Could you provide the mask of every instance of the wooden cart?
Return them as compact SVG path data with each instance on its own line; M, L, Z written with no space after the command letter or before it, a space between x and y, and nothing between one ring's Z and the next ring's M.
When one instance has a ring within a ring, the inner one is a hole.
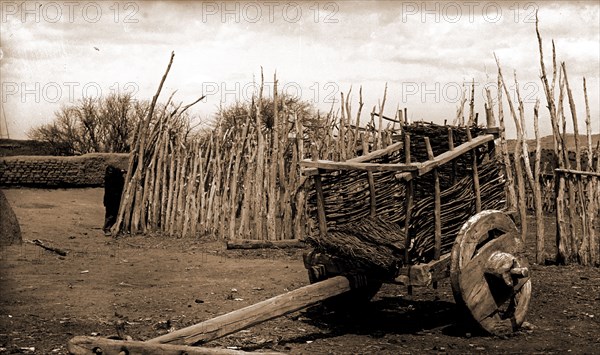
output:
M465 309L465 314L488 333L499 335L515 331L521 326L528 308L531 290L527 260L523 254L523 243L511 213L505 212L504 167L497 159L495 147L498 129L473 129L478 135L473 138L469 128L450 128L427 124L405 126L403 133L395 138L398 142L387 147L344 162L317 160L303 161L304 173L313 177L314 192L309 197L312 212L319 228L308 240L317 248L303 258L312 283L339 275L360 275L352 292L344 297L344 302L358 302L372 297L383 283L404 284L412 291L412 286L436 286L439 280L450 277L453 294L458 305Z
M196 346L249 327L335 297L344 297L346 302L358 302L373 298L382 283L404 284L410 287L435 285L439 280L450 277L456 302L466 310L466 314L490 334L502 334L515 331L523 322L529 303L531 291L527 260L523 255L523 244L511 215L503 210L505 203L503 168L496 160L493 143L497 137L497 129L473 129L474 139L468 129L454 129L432 125L405 126L402 133L394 138L399 141L387 147L344 162L306 160L301 163L305 175L312 177L312 188L309 197L309 211L314 217L316 229L306 240L316 247L304 257L311 284L261 302L144 342L78 336L69 341L69 351L74 354L236 354L242 352Z

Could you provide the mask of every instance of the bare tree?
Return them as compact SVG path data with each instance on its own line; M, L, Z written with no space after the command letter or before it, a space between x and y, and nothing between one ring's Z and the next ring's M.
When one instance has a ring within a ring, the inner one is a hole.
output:
M132 99L131 94L112 94L102 99L85 98L70 106L63 106L56 112L53 122L33 128L28 132L28 136L32 139L48 142L54 149L54 154L61 155L74 155L95 152L129 152L134 128L139 120L146 112L149 103L143 101L139 102Z

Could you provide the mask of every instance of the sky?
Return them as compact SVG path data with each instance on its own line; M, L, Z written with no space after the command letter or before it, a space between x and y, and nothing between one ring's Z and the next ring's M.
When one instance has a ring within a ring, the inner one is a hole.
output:
M483 98L487 86L496 97L497 71L494 54L499 60L513 100L516 95L515 74L525 108L528 136L532 137L533 107L537 98L541 99L540 130L542 135L552 134L540 78L539 54L535 30L535 14L538 10L547 68L550 74L551 40L555 41L558 61L565 61L577 109L580 130L585 131L585 105L581 79L586 78L593 130L600 133L600 2L470 1L437 2L407 1L249 1L245 2L183 1L74 1L0 1L0 137L17 139L26 139L30 128L51 122L62 105L71 105L85 97L101 98L113 92L130 92L139 100L151 99L167 66L171 51L175 52L174 63L159 100L164 101L176 89L174 100L188 104L203 95L208 96L191 110L195 121L210 122L220 106L251 99L263 68L266 90L271 90L275 72L281 90L311 102L322 111L328 111L351 87L353 112L358 108L358 90L362 87L364 107L361 120L366 124L371 110L381 102L386 83L388 90L383 114L393 117L397 108L407 108L411 121L453 122L463 88L474 80L476 111L484 118ZM508 135L513 135L514 129L505 103Z

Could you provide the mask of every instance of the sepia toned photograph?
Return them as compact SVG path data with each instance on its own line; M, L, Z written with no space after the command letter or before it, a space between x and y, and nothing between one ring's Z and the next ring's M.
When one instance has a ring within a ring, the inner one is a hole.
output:
M595 354L600 347L600 5L599 1L317 1L1 0L0 5L0 354Z

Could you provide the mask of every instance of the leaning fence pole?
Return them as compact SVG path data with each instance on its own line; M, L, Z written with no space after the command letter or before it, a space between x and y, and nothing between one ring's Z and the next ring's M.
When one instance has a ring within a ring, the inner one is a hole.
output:
M571 233L572 255L581 263L585 265L588 263L588 254L586 249L588 248L588 239L586 227L586 214L582 212L586 210L585 199L583 198L581 176L572 174L568 180L569 184L568 188L570 209L569 210L571 218ZM562 61L561 65L573 124L575 147L576 170L581 172L581 157L579 135L578 122L575 105L571 89L569 85L566 66ZM574 233L576 220L581 221L582 229L581 235Z
M250 115L247 113L240 137L236 139L237 143L235 147L235 160L232 175L230 192L231 194L231 198L232 208L230 209L229 232L229 239L235 239L236 235L236 215L239 201L238 197L238 184L241 160L241 159L247 139L248 129L250 122Z
M568 161L563 161L562 142L559 123L562 98L562 87L561 72L558 70L560 92L559 97L559 104L555 103L554 92L557 75L557 69L554 42L552 54L553 72L552 86L549 84L544 61L543 52L543 44L539 29L539 21L536 12L536 34L538 41L541 74L540 78L542 82L545 94L553 132L554 152L558 162L554 169L559 167L563 168ZM555 172L554 176L555 192L556 235L556 240L557 252L556 259L558 263L566 263L569 257L568 244L565 240L568 238L567 231L565 227L565 220L564 191L565 183L563 174Z
M277 79L275 73L274 77L273 96L273 123L270 131L271 135L270 143L271 149L267 149L270 156L269 162L267 167L268 171L266 177L268 180L267 195L268 193L267 214L267 240L277 240L277 225L276 216L277 218L278 193L279 186L277 181L278 177L278 171L279 139L278 132L279 118L277 86ZM340 132L343 132L344 123L342 118L340 121Z
M228 224L228 220L231 210L235 209L234 204L234 200L231 194L231 188L232 173L235 157L235 144L237 143L238 137L236 133L230 131L231 137L231 150L229 150L225 147L225 143L228 139L224 137L221 149L225 157L228 153L229 157L227 162L224 158L222 161L222 165L226 163L227 168L225 172L224 176L221 180L221 195L219 215L219 227L218 234L220 238L227 240L229 234L226 227Z
M126 175L118 214L116 222L110 231L114 235L121 231L125 231L129 229L131 209L130 210L131 198L131 189L132 173L136 163L138 162L137 156L139 148L139 133L142 126L142 120L139 120L134 131L133 137L136 143L130 153L128 166Z
M294 146L295 142L291 134L286 132L291 132L289 125L289 119L291 114L284 108L284 117L282 120L282 128L280 136L280 147L277 158L280 179L278 192L279 200L277 204L278 210L277 215L277 240L286 239L293 239L293 222L292 199L295 192L299 176L297 151ZM288 146L291 151L291 156L286 157L286 153ZM285 164L287 160L290 164Z
M176 163L176 172L173 203L173 210L171 215L170 230L170 235L174 235L175 233L179 231L179 220L181 216L181 210L183 194L182 185L183 187L183 180L185 176L185 149L182 145L180 140L177 145L177 151L178 151Z
M307 178L303 176L299 176L297 186L295 187L297 191L295 196L296 202L296 212L293 223L294 225L294 239L304 239L306 230L305 215L305 192L304 185ZM298 152L298 161L302 161L305 157L304 150L304 129L303 124L295 111L294 113L294 118L296 134L296 148ZM293 169L299 169L297 165L290 168Z
M154 143L152 158L150 160L144 183L144 188L142 197L141 214L141 228L143 233L146 233L148 228L153 229L151 224L154 218L152 207L153 205L152 199L154 195L154 187L157 176L157 170L158 170L160 146L159 142L162 138L161 132L163 123L161 118L159 118L160 121L156 130L156 139Z
M532 170L529 155L529 150L527 142L526 127L525 113L522 99L518 88L518 84L515 72L515 84L518 102L519 117L520 125L517 125L517 129L521 130L522 157L524 164L524 170L532 192L534 201L540 200L541 205L541 190L539 184L539 180L536 181L535 174ZM536 230L543 222L543 218L536 218L535 222L536 224ZM537 214L542 211L540 207L536 209L536 217L542 217ZM538 107L534 108L534 114L535 116ZM527 227L525 225L525 233ZM526 194L524 193L524 199Z
M498 105L498 117L500 129L500 149L505 168L506 178L507 202L507 209L517 211L517 201L512 166L508 149L506 137L506 130L502 99L503 101L503 97L501 88L502 82L499 74L497 79L498 83L498 91L497 95Z
M587 183L587 199L588 206L587 211L587 227L589 234L589 243L590 265L600 266L600 250L594 224L595 219L599 218L598 213L600 210L598 194L600 195L599 185L600 179L588 178ZM586 119L587 151L587 171L594 172L594 154L592 138L592 130L591 117L585 77L583 79L583 87L586 110ZM598 153L598 164L600 167L600 150Z
M518 191L518 208L521 225L521 236L524 241L527 231L527 222L525 196L525 188L522 165L521 164L521 153L523 137L523 133L522 128L516 114L509 92L502 75L500 64L496 57L496 63L497 63L499 79L506 95L511 113L517 130L517 142L514 149L514 159L515 169Z
M360 120L362 109L364 105L363 99L362 96L362 85L359 89L359 105L356 116L354 135L354 143L353 145L355 149L357 147L360 133L359 128L360 130Z
M534 128L536 145L535 149L534 174L534 181L535 179L534 188L535 209L536 217L536 262L540 265L544 263L544 256L545 234L544 220L541 190L541 171L540 167L541 161L541 142L539 132L539 109L540 101L537 99L534 109Z
M351 128L352 120L352 114L350 98L351 99L352 88L351 86L346 96L345 104L346 120L347 129L346 132L347 136L346 155L347 159L356 157L356 152L355 137L356 131Z
M201 142L197 140L192 152L194 159L193 173L190 178L190 182L193 186L191 199L190 224L190 234L193 238L197 236L198 220L199 209L200 201L198 197L198 192L200 184L198 182L199 170L202 163L201 160L200 150Z
M339 120L338 135L337 140L335 146L338 154L339 160L343 161L347 159L346 154L345 135L346 137L345 110L345 106L344 93L342 92L340 93L341 99L341 107Z
M558 180L556 188L557 214L557 226L559 229L557 235L557 262L565 264L571 262L573 253L571 241L572 239L572 229L566 227L572 225L574 211L569 208L568 201L565 195L565 190L570 188L567 180L565 174L561 173L558 176ZM559 93L556 116L558 131L558 149L560 153L559 157L560 167L564 169L569 169L571 168L568 156L567 146L565 145L564 138L566 131L566 122L563 114L564 110L563 104L564 98L564 81L562 78L562 69L559 73ZM565 213L568 208L569 213ZM562 125L562 134L560 129Z
M577 187L577 197L579 201L580 214L580 218L582 225L582 233L580 242L578 246L578 256L579 260L582 265L589 265L591 262L591 235L593 232L593 222L590 224L590 217L593 219L593 215L590 216L589 212L594 207L588 202L593 202L588 196L594 192L589 190L592 186L588 178L585 185L587 187L588 197L585 196L584 188L584 184L580 175L574 175ZM575 140L576 152L576 170L582 171L582 162L580 141L576 108L571 89L569 85L565 63L563 61L562 66L564 72L571 115L573 120ZM589 108L586 101L586 109ZM587 125L587 116L586 123Z
M377 136L376 144L377 149L379 149L383 148L383 138L382 134L383 118L383 114L386 101L387 93L387 82L385 85L383 98L380 104L379 105L379 118Z
M192 141L189 147L188 151L190 168L187 179L185 208L183 224L182 236L187 237L188 233L192 228L191 224L196 224L193 218L194 214L194 207L196 206L195 195L195 178L197 174L197 157L196 153L198 141Z
M172 189L172 184L174 165L172 143L171 139L167 137L165 141L164 153L165 161L164 165L163 170L164 177L162 187L161 206L161 231L167 232L170 215L170 197L171 199L170 189Z
M254 131L249 128L248 139L248 149L247 151L249 155L246 155L245 171L243 172L244 176L243 181L243 191L241 205L240 221L238 231L241 238L246 239L250 239L252 234L250 224L250 216L249 218L250 211L253 207L253 201L252 197L254 194L256 181L255 180L255 164L257 151L256 146L256 142L254 139ZM251 117L249 113L247 117Z
M222 126L219 122L219 127L217 135L213 143L214 145L215 157L214 166L215 170L212 179L212 184L211 188L210 199L212 213L210 221L212 235L218 235L221 210L221 204L223 177L224 163L221 138L223 134Z
M263 230L264 202L264 170L265 164L264 160L265 156L264 137L262 131L263 103L262 99L264 84L264 78L261 67L261 82L256 109L256 123L257 145L257 156L255 180L255 194L253 195L254 201L252 208L254 212L255 231L253 239L264 239Z
M145 145L147 130L154 113L155 106L165 81L172 65L174 57L174 52L172 52L167 68L161 80L158 88L151 102L146 118L140 121L138 133L135 147L131 154L130 158L128 174L132 174L131 180L125 182L129 182L125 187L118 217L112 231L115 234L120 231L129 231L129 217L131 213L133 195L136 191L144 168L143 166ZM137 158L137 165L134 173L131 170L134 165ZM125 219L125 225L121 225ZM125 214L128 218L123 218Z
M166 164L165 157L165 146L164 141L169 138L165 130L163 132L158 143L157 149L159 152L156 169L157 173L154 182L154 193L152 197L152 209L151 228L156 231L158 229L161 222L161 212L164 206L160 202L160 198L164 193L164 189L160 190L163 186L164 174Z
M474 79L473 77L472 83L470 96L469 101L469 116L467 124L467 127L472 127L470 126L476 125L475 118L475 107L474 109L475 101L475 84Z

